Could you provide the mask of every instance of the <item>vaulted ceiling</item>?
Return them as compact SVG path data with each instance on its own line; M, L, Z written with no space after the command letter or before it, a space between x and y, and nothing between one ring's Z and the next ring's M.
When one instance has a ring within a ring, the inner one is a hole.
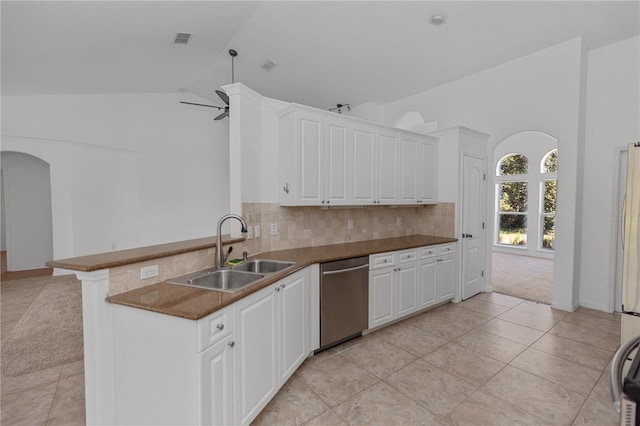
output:
M54 94L172 92L184 89L218 102L214 89L231 82L230 48L239 51L235 63L235 81L243 83L266 96L326 108L342 103L386 102L434 87L580 36L590 50L640 33L640 1L496 1L447 2L415 1L260 2L242 1L1 1L2 94ZM191 41L185 45L174 44L176 33L192 33ZM433 14L446 15L446 22L438 27L431 24ZM268 59L277 65L270 72L260 67Z

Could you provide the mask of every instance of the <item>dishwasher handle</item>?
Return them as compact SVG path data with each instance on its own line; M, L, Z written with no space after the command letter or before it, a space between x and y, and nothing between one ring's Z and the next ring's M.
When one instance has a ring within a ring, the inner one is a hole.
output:
M348 272L362 269L370 267L368 263L366 264L354 267L343 269L331 271L328 271L322 272L322 275L330 275Z

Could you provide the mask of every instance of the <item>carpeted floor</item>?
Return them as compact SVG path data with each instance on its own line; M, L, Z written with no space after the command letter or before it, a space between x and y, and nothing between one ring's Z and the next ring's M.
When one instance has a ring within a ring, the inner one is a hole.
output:
M492 258L493 291L524 299L546 304L550 304L553 287L553 260L525 256L494 252Z
M3 281L1 285L3 299L11 300L11 292L20 291L24 305L30 305L26 311L18 306L3 306L2 317L4 335L2 345L2 376L17 376L80 360L83 356L81 283L72 275L10 281ZM15 322L17 316L21 317Z

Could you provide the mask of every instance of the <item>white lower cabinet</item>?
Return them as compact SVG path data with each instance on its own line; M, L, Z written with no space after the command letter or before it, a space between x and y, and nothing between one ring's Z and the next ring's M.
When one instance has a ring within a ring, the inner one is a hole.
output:
M422 247L417 249L383 253L370 256L369 293L369 328L375 328L383 325L439 303L453 299L456 282L455 267L455 243Z
M394 285L395 267L391 266L383 269L369 271L369 328L374 328L389 322L395 318L394 307Z
M241 300L234 305L234 323L238 336L236 340L234 365L235 423L244 425L249 423L255 418L308 355L307 342L308 307L307 298L306 271L301 271Z
M455 243L425 247L418 250L419 286L420 292L419 309L426 308L432 305L453 299L455 290L456 280L456 274Z
M438 300L439 302L451 299L454 297L455 276L455 258L453 254L443 256L439 259L438 274Z
M305 359L310 351L308 333L308 324L309 320L308 303L309 286L305 274L296 274L281 281L279 298L280 364L279 372L281 385L285 383Z
M417 267L415 262L416 254L415 249L395 252L385 253L370 256L369 291L369 328L374 328L414 312L418 309L417 284Z
M206 317L196 321L113 304L115 363L115 418L117 424L186 424L241 425L250 424L304 360L311 351L311 340L309 336L310 310L310 275L312 267L297 272Z
M274 289L278 289L277 284L268 287L241 300L234 305L234 322L237 333L234 364L234 382L235 424L248 424L266 405L278 389L278 330L277 293Z
M232 424L234 419L233 406L233 350L234 344L233 335L229 334L228 336L199 355L199 369L198 376L201 382L199 387L202 393L201 418L201 424L214 425L223 425Z

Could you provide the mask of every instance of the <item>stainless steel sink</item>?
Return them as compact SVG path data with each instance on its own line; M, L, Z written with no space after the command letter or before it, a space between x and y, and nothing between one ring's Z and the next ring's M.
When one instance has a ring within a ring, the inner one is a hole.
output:
M244 271L258 273L262 274L266 274L278 272L295 265L295 262L282 261L259 259L252 259L246 261L238 266L234 266L232 270L239 271Z
M227 292L236 292L249 285L263 278L264 274L226 269L221 269L211 268L206 270L174 278L166 281L173 284L185 285Z

